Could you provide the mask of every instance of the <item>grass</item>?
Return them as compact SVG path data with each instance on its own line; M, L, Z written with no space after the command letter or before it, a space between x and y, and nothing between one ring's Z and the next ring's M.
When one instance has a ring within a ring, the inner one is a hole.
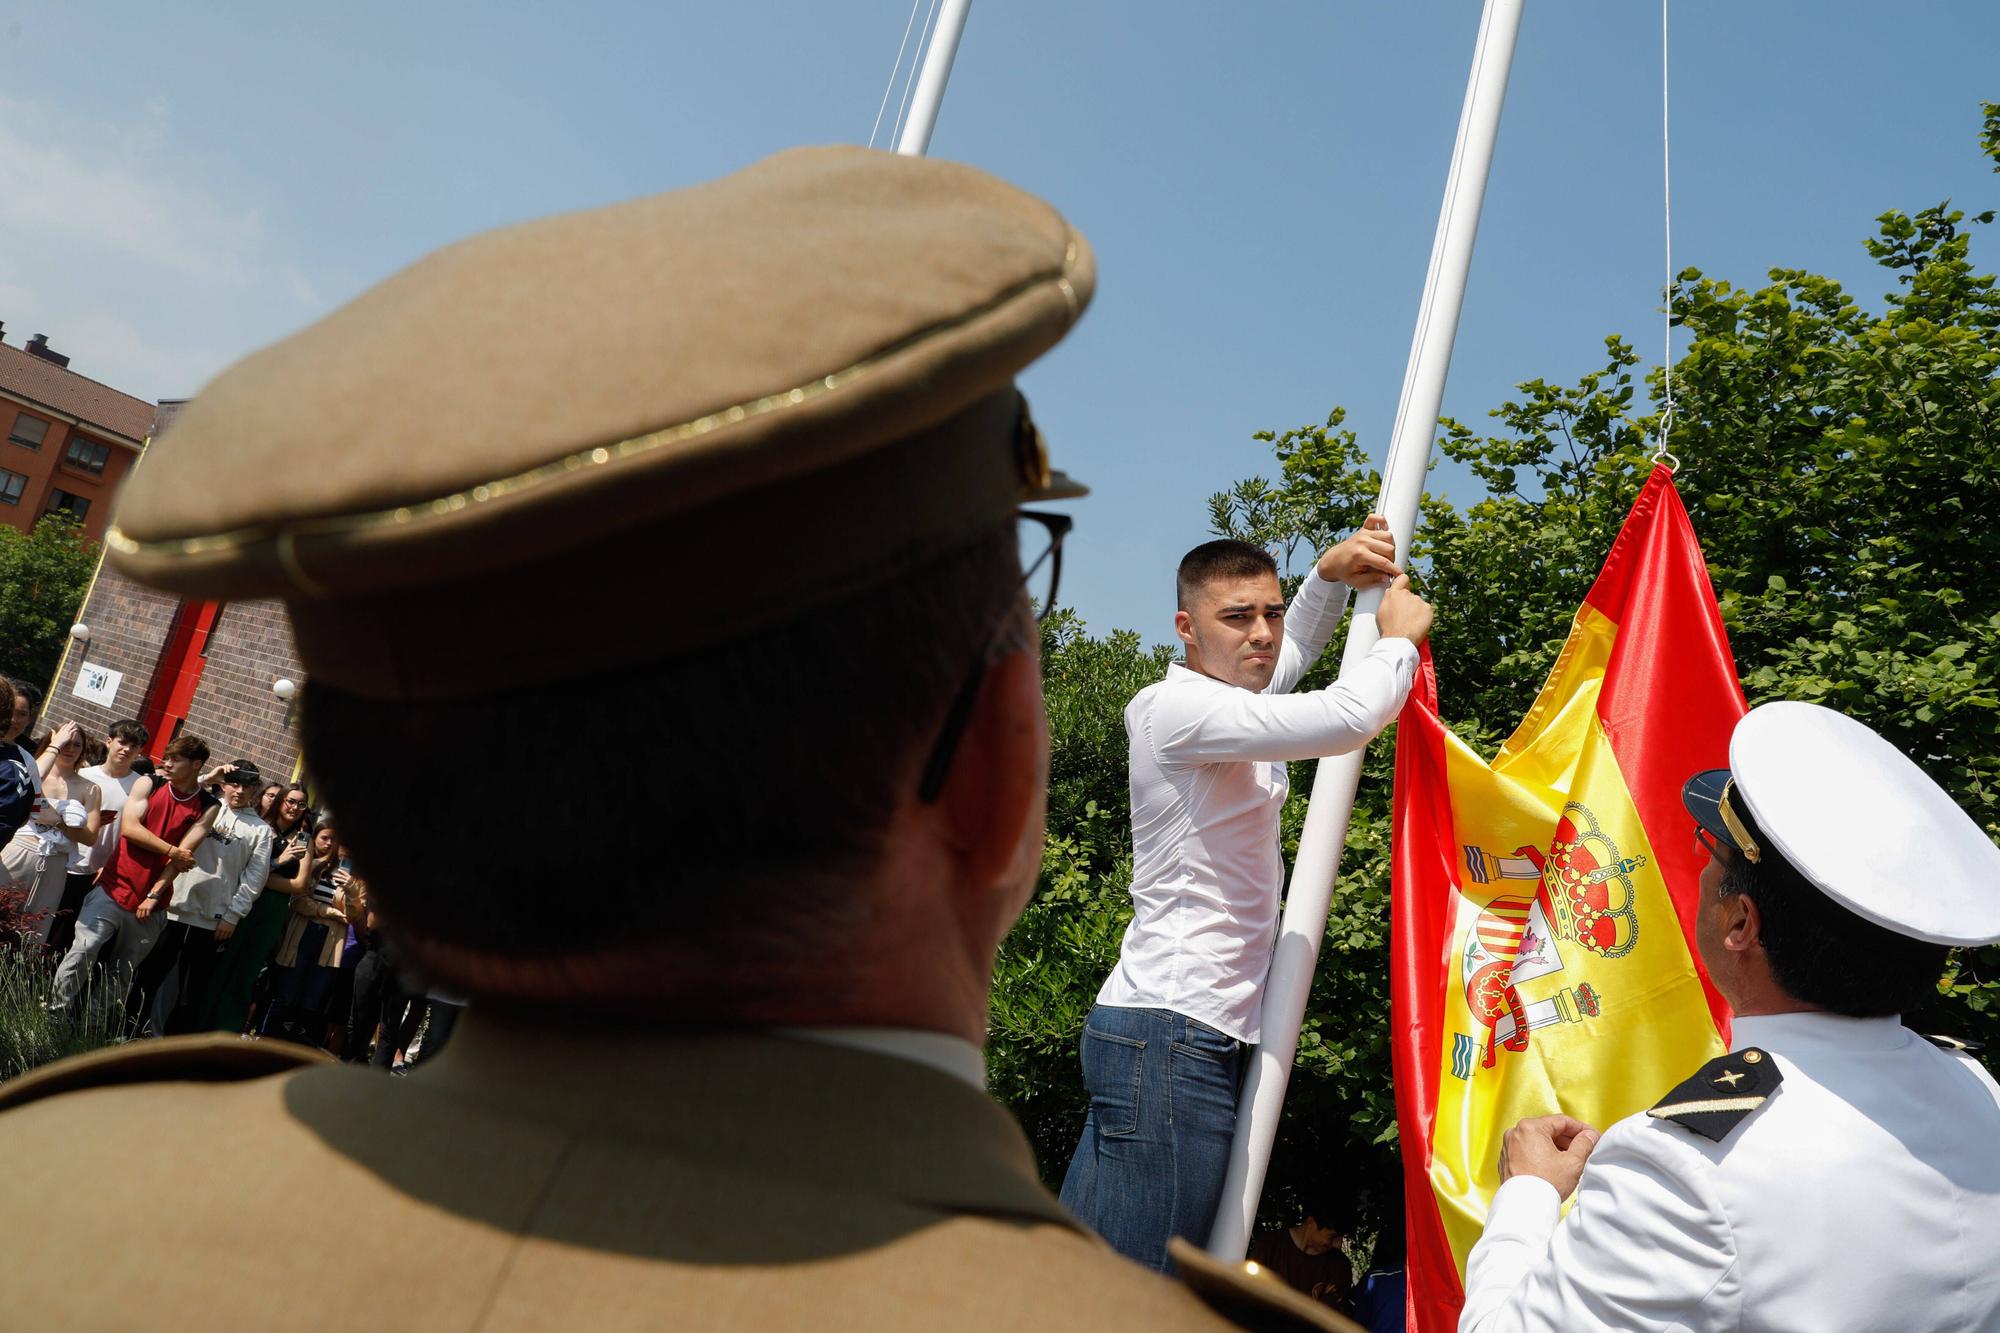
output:
M87 985L76 1018L53 1016L45 1009L57 963L34 951L0 943L0 1082L49 1062L119 1043L124 1037L121 1006L106 1004L99 985Z

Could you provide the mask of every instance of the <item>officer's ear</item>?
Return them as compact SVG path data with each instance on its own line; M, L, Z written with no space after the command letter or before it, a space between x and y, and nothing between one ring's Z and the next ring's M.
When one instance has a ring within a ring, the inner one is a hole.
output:
M1030 638L1026 645L996 658L986 671L965 726L962 742L937 800L947 839L969 883L987 884L1011 878L1018 869L1022 847L1031 843L1038 857L1042 837L1049 741L1041 690L1038 638Z
M1761 915L1754 900L1748 893L1735 893L1721 900L1724 930L1722 938L1724 947L1732 952L1745 953L1761 947Z

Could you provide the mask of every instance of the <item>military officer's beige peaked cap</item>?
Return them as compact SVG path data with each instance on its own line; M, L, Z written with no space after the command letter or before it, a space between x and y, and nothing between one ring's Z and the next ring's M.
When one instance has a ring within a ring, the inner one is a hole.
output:
M1093 292L1091 250L1048 204L969 167L848 147L787 151L715 183L511 227L456 243L394 275L304 331L245 359L199 392L126 486L107 545L126 575L189 597L287 599L305 666L321 683L376 699L446 699L578 674L578 643L569 634L521 632L523 611L559 609L568 624L619 623L618 635L592 637L586 667L597 671L708 645L868 588L993 528L1023 499L1082 493L1051 467L1012 378L1073 326ZM649 571L712 565L717 553L780 545L797 556L781 585L721 616L631 616L633 590Z

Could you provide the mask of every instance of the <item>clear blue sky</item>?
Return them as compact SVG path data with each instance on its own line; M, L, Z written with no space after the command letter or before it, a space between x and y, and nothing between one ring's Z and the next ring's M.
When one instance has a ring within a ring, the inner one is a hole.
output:
M909 11L908 0L538 5L507 3L276 5L0 0L0 315L14 344L45 331L79 370L146 397L187 396L238 355L313 318L432 247L489 225L690 184L797 142L865 141ZM1060 464L1091 482L1066 570L1066 592L1093 626L1170 636L1170 567L1205 531L1205 497L1271 465L1252 431L1319 421L1336 402L1379 451L1397 396L1478 17L1475 0L1201 3L1190 0L976 0L931 151L990 169L1049 197L1094 241L1100 293L1081 329L1024 380ZM1971 209L2000 205L2000 183L1975 150L1979 100L2000 98L2000 3L1942 0L1899 6L1844 0L1681 0L1674 6L1676 259L1746 284L1782 264L1847 280L1871 305L1885 285L1860 248L1877 212L1955 197ZM1445 409L1477 421L1523 377L1567 378L1591 367L1613 330L1658 357L1661 260L1657 6L1648 0L1529 0Z

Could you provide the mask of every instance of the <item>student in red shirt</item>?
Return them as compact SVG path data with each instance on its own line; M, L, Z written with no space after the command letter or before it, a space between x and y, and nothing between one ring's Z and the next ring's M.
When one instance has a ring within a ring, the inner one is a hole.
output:
M107 1000L121 1005L135 971L166 925L167 879L193 864L192 850L206 832L214 802L199 789L198 778L210 750L201 738L183 734L168 745L155 777L142 777L132 789L121 825L120 841L109 863L85 899L77 919L75 937L58 970L49 1002L51 1012L66 1013L82 988L94 960L114 934L118 938L108 961Z

